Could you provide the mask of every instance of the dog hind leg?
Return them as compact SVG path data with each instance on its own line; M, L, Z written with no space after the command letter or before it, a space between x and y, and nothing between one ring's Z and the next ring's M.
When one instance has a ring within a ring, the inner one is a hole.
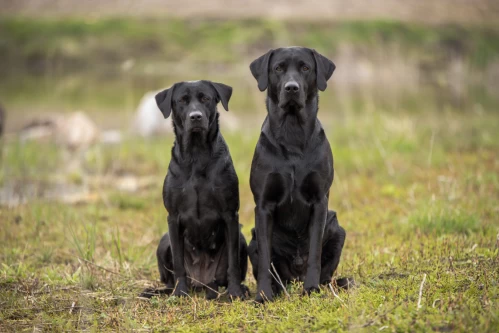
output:
M245 280L248 268L248 247L244 236L240 231L240 251L241 281ZM249 296L249 290L247 286L243 284L241 284L241 288L243 293L245 296Z
M256 281L258 277L258 250L257 245L256 232L254 228L251 231L252 237L250 242L247 248L248 255L252 266L252 272L255 279Z
M169 234L167 232L161 239L156 253L158 262L158 267L161 281L165 284L168 289L174 289L173 261Z
M336 212L329 210L327 215L326 228L324 235L325 242L323 244L321 262L321 268L320 283L324 285L330 283L332 277L338 266L340 259L346 236L346 232L339 224L337 219Z
M145 289L140 295L140 297L150 298L154 296L158 296L164 294L171 294L174 288L173 263L170 241L168 233L165 233L161 239L156 252L157 259L161 282L165 284L167 288L159 289L154 287Z

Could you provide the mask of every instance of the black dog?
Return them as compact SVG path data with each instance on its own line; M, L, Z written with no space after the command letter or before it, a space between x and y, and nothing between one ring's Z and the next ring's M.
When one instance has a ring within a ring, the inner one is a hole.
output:
M247 269L247 248L246 241L241 233L238 218L239 200L238 181L228 148L219 130L217 104L220 100L226 111L233 88L223 84L206 81L176 83L172 87L157 94L156 102L166 119L173 109L173 122L176 139L172 151L172 156L163 189L163 198L165 207L169 213L168 220L169 232L163 236L157 250L158 263L161 280L175 296L186 296L189 287L201 288L208 287L206 296L210 299L217 296L218 287L226 286L230 297L243 298L248 288L240 284L245 277ZM143 296L152 296L152 293L143 292Z
M312 49L295 47L272 50L251 63L250 68L261 92L267 89L266 103L268 115L263 124L260 137L257 144L252 164L250 183L256 205L255 212L256 225L248 250L253 269L253 273L258 283L256 301L273 300L273 290L280 291L278 284L271 278L271 261L284 284L292 280L304 281L304 290L309 293L319 288L319 284L328 284L338 265L346 234L343 228L339 225L334 211L328 211L329 190L334 178L333 159L329 143L317 115L318 111L318 90L324 91L335 67L332 62Z

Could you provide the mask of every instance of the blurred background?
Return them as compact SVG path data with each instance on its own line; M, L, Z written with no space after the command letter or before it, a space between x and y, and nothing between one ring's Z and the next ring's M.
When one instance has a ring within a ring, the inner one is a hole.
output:
M173 138L170 120L163 119L153 100L154 93L178 81L206 79L231 85L234 89L229 112L221 111L222 130L229 144L241 183L241 217L248 230L253 223L253 204L248 185L251 157L266 111L264 105L265 94L260 92L248 68L251 61L271 48L298 45L314 48L334 61L337 68L325 92L320 95L320 117L331 141L336 162L336 183L331 205L347 211L354 210L356 202L366 203L365 191L373 181L390 197L397 197L415 184L422 184L416 177L424 175L433 183L436 178L431 173L455 173L453 167L447 168L446 161L467 151L477 160L481 149L493 155L493 162L484 164L497 168L499 85L499 3L493 0L315 1L209 1L114 0L110 1L0 0L0 102L2 110L0 125L3 131L0 179L0 206L12 208L32 202L84 203L157 212L158 231L166 228L160 194L162 181L168 165Z
M263 1L202 1L117 0L109 1L1 0L0 53L0 90L1 102L9 113L5 132L17 131L27 120L46 112L54 113L81 110L88 114L100 127L125 129L130 126L141 99L146 92L160 89L180 80L207 78L224 82L235 87L230 109L235 117L253 119L264 112L263 104L264 96L257 89L248 68L251 61L271 48L301 44L316 49L333 60L338 65L329 90L322 95L323 118L352 111L363 113L372 107L391 112L452 109L468 113L478 108L490 110L497 103L499 83L499 36L497 32L499 4L494 0L384 1Z
M385 114L393 128L410 135L403 126L415 126L412 122L430 115L439 116L446 112L473 118L484 113L496 113L499 100L499 3L493 0L385 1L258 1L200 1L116 0L110 1L0 0L0 102L6 114L0 121L7 141L14 140L41 142L53 141L70 150L85 150L99 142L121 144L132 136L147 137L172 133L169 121L162 120L152 100L154 92L182 80L208 79L229 84L235 89L228 113L221 116L224 132L237 132L242 138L255 139L265 114L264 95L259 92L247 66L251 61L271 48L298 45L314 48L334 61L337 67L327 91L321 95L321 118L330 130L342 130L349 126L361 127L360 123ZM19 170L3 163L2 183L16 182L15 177ZM121 161L115 168L135 172L136 161ZM423 122L418 130L431 136L432 122ZM79 162L90 159L88 154L69 160ZM170 138L162 140L167 157ZM400 118L401 114L412 116L409 124ZM100 172L107 172L109 166L103 161ZM80 132L72 128L82 123ZM5 203L8 192L0 200Z
M248 68L250 62L272 48L297 45L313 48L334 61L337 67L325 91L320 93L320 116L335 157L335 178L329 201L348 235L337 275L352 276L363 285L359 292L375 300L385 299L384 283L395 292L394 281L402 281L401 288L418 289L420 279L404 279L424 271L431 279L433 307L435 329L448 330L465 326L485 332L496 316L486 313L487 299L497 298L497 288L481 277L469 278L470 272L496 272L494 265L499 193L499 0L355 0L267 1L119 0L97 1L61 0L0 0L0 263L0 298L13 310L0 313L0 320L11 329L32 329L36 322L50 330L75 320L67 308L73 301L64 292L68 287L81 292L78 302L102 317L87 323L100 329L137 328L135 298L141 288L157 283L155 247L167 227L161 192L174 138L169 120L164 120L154 101L154 93L178 81L206 79L231 85L234 90L227 113L220 107L221 130L229 146L239 179L241 200L240 221L248 241L254 221L254 203L248 183L252 155L265 114L265 93L260 92ZM382 303L361 301L344 313L338 310L340 328L372 321L369 313L377 313ZM408 322L388 322L405 331L415 327L410 318L428 319L417 308L412 316L401 314ZM142 303L145 311L137 321L157 325L150 309ZM172 329L184 326L183 316L165 318ZM32 297L48 311L46 316L30 310ZM104 302L110 292L129 307ZM248 273L247 283L254 291L255 279ZM259 318L250 317L247 325L259 325ZM47 294L43 289L48 286L62 292ZM481 287L470 287L470 281L482 281ZM453 275L445 273L448 257ZM450 289L456 298L445 298Z
M321 94L320 117L329 136L337 162L336 195L332 204L351 212L357 199L352 187L363 193L368 182L379 182L380 191L396 197L418 181L417 173L468 152L477 158L480 151L494 152L492 166L497 169L499 85L499 3L493 0L315 1L209 1L114 0L110 1L0 0L0 103L2 107L0 126L3 130L0 181L0 206L13 208L33 201L73 203L105 203L114 207L156 207L158 230L165 230L160 194L162 180L167 169L173 139L170 121L162 119L153 99L155 92L178 81L204 79L222 82L234 88L229 113L221 112L221 126L231 149L241 183L243 224L252 226L252 197L248 187L251 156L266 112L264 105L265 94L260 92L248 68L250 62L271 48L298 45L314 48L334 61L337 68L326 91Z

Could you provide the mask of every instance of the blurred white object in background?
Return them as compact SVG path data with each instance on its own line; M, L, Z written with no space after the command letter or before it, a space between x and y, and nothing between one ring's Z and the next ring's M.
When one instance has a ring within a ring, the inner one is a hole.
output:
M136 133L143 137L149 137L151 136L172 133L173 129L171 122L171 117L167 119L164 119L163 115L157 106L155 99L155 95L160 91L150 91L145 94L140 101L132 124L132 132Z
M100 136L100 142L104 144L118 144L122 143L123 139L123 137L121 131L117 130L104 130L106 131L101 131Z

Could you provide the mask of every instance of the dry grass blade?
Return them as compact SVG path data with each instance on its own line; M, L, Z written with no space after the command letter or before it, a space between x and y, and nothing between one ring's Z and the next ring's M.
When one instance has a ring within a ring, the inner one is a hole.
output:
M288 299L290 298L290 296L286 289L286 287L283 283L279 275L276 270L274 265L273 262L271 262L271 266L274 271L275 275L273 274L271 270L269 270L269 271L272 276L281 287L285 294Z
M334 296L339 299L341 303L345 304L345 302L338 296L334 290L334 289L331 283L328 284L328 285Z
M424 284L427 276L426 272L423 277L423 279L420 286L419 293L418 303L417 306L418 310L422 307L421 305L422 295Z
M77 258L80 262L82 261L95 267L103 270L112 274L118 275L119 276L123 276L123 275L117 272L115 272L99 265L92 262L88 260L84 259L80 257L77 257Z

